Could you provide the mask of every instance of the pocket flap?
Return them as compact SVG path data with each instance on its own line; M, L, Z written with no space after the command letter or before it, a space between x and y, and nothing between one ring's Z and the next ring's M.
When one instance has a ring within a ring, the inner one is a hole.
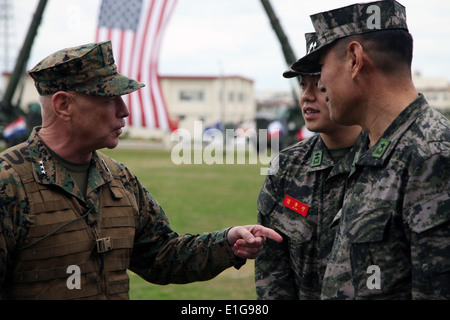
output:
M275 206L278 202L276 198L275 200L270 193L265 190L264 189L264 185L263 188L260 193L257 199L257 210L263 215L269 215L273 210Z
M383 208L370 211L361 215L356 219L350 223L349 230L349 243L360 243L377 242L383 240L386 228L390 220L392 214L390 213L391 208Z
M410 215L409 216L409 220L408 222L412 231L418 233L420 233L428 230L450 221L450 199L448 195L444 193L438 195L432 199L428 199L414 206Z

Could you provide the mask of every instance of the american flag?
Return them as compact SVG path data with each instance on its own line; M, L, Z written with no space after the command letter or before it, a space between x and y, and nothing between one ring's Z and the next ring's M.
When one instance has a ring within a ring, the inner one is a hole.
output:
M119 73L144 83L145 87L124 97L130 111L130 115L127 119L129 126L134 127L155 128L163 130L173 130L170 123L166 104L160 84L158 69L159 52L164 29L176 4L176 0L102 0L95 42L111 40L115 59Z

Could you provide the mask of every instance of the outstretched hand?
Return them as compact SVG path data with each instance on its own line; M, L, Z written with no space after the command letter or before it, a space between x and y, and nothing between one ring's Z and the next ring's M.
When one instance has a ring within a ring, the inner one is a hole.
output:
M261 251L266 238L272 239L278 242L282 242L283 240L279 234L273 230L260 225L248 225L246 226L240 226L231 228L228 232L227 239L228 243L232 246L232 250L235 255L242 258L249 259L255 259Z

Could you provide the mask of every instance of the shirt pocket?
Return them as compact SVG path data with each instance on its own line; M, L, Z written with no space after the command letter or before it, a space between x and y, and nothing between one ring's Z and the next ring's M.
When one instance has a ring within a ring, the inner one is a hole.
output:
M291 244L295 246L296 245L300 245L305 243L309 243L312 240L314 232L317 227L315 222L309 220L295 212L289 209L284 208L284 212L286 217L287 217L284 226L285 231L290 234ZM286 211L290 211L287 215ZM293 215L297 215L293 217Z
M418 234L425 232L434 228L437 228L441 226L450 222L450 199L448 193L437 194L433 199L427 199L415 205L411 210L410 214L408 214L408 223L412 231Z
M391 208L379 208L381 209L376 209L363 214L359 218L352 221L348 230L349 234L349 243L354 244L370 243L375 242L382 241L384 237L385 233L386 227L389 223L390 219L392 215Z
M271 214L275 207L278 203L278 199L275 199L272 194L265 190L265 186L264 185L257 199L257 209L259 213L265 216L267 216Z
M431 288L442 288L442 283L449 281L450 277L450 209L450 200L447 194L440 194L435 197L417 204L413 207L408 217L409 219L408 223L411 230L411 251L413 268L413 284L423 285L420 291L424 291L427 286ZM443 296L436 296L440 299Z
M379 208L365 213L348 223L347 235L350 246L350 259L352 274L352 279L355 289L355 293L359 296L371 295L376 294L377 289L369 289L367 285L367 280L370 275L368 273L369 267L374 266L380 271L380 281L383 282L387 270L386 261L386 257L391 254L389 246L386 245L387 230L391 222L392 213L391 208ZM381 289L386 287L381 282Z
M283 206L281 211L274 214L274 221L276 221L277 226L284 234L288 235L289 241L291 248L295 248L295 246L299 246L310 242L313 237L315 231L317 227L316 222L309 220L296 212L290 209Z
M311 221L292 210L284 207L280 210L274 210L271 215L272 219L272 226L286 236L289 242L289 246L292 248L311 242L314 232L316 228L316 222Z

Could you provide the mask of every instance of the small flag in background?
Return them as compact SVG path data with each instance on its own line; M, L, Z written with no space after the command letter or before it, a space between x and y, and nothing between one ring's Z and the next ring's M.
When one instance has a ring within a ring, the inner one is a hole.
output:
M129 126L160 129L165 130L171 130L167 108L160 83L158 68L160 46L164 29L176 4L176 0L102 0L95 42L111 40L116 64L120 73L143 83L147 86L123 98L131 112L127 120Z
M22 116L17 119L11 123L6 126L3 132L3 137L6 142L17 136L24 134L28 131L27 130L26 120L24 116Z

